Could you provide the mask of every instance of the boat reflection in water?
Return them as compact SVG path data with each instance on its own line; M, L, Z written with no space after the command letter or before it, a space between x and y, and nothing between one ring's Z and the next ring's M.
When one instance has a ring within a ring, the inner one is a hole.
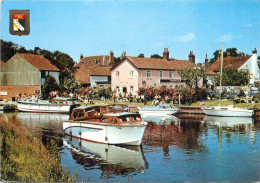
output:
M220 127L232 127L230 128L237 127L242 125L246 126L250 126L251 127L253 123L253 119L252 118L242 117L224 117L210 116L206 116L203 120L203 122L209 123L211 125L216 125Z
M142 118L145 122L150 122L155 123L159 125L169 124L173 122L177 124L178 122L179 124L180 120L178 117L171 115L154 116L148 115L143 115Z
M102 178L109 178L115 175L128 175L132 173L144 173L144 170L148 168L148 164L145 159L141 146L123 146L103 144L95 143L82 140L65 135L63 143L66 148L70 149L73 157L78 163L84 165L85 168L88 169L97 165L99 165L102 172Z

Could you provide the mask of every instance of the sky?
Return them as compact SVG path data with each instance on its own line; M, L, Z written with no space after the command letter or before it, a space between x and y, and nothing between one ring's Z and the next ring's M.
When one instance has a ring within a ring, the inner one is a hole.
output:
M48 0L44 1L36 0L3 0L1 7L1 39L7 41L11 41L28 49L34 49L34 47L38 47L52 51L58 50L68 54L78 63L81 53L85 56L104 55L109 55L109 51L113 51L115 56L119 58L124 50L127 56L137 56L142 53L147 57L156 54L162 55L164 48L168 48L171 58L183 60L188 60L188 56L191 50L196 57L196 63L203 63L207 54L209 58L213 58L214 51L221 49L222 43L224 43L224 51L228 48L237 48L239 52L243 52L250 55L255 47L260 54L260 0L132 0L64 0ZM26 36L17 36L9 34L9 10L30 10L30 35Z

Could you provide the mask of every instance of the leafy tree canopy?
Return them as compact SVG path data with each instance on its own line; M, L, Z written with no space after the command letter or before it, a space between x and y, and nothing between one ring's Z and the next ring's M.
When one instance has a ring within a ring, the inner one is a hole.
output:
M146 56L142 53L137 56L140 58L144 58Z
M60 88L56 81L54 77L50 76L48 76L45 81L42 89L42 95L43 99L48 99L50 96L50 92L60 90Z
M198 86L198 79L200 78L204 78L206 77L205 72L202 68L198 67L195 67L192 65L190 66L184 70L180 71L178 71L178 72L181 77L181 79L185 81L186 85L190 88L192 88L192 86L195 86L197 90Z
M247 71L241 71L229 69L224 69L222 73L222 86L244 86L249 84L251 78L251 74ZM218 75L214 77L213 80L214 85L220 86L220 75Z
M150 58L157 58L162 59L163 57L158 54L154 54L150 56L152 57Z
M242 56L246 54L242 52L239 52L238 54L237 49L238 48L227 48L226 51L223 52L223 56L224 58L228 56L227 54L229 53L229 56L233 57ZM221 53L221 50L216 50L213 54L213 58L210 59L210 64L214 63L218 58Z
M21 46L18 45L12 42L8 42L1 39L1 60L5 62L9 60L15 53L28 53L42 55L47 59L51 61L51 63L58 67L58 68L62 70L65 69L73 70L73 66L75 63L71 57L67 54L59 51L56 51L52 52L48 50L42 49L38 47L36 47L32 50L27 50L25 47Z

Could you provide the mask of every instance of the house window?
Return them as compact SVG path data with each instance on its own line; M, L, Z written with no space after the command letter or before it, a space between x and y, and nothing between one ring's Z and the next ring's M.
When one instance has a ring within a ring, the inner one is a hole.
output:
M163 72L164 71L160 70L160 78L164 77L163 76Z
M92 62L93 61L88 61L88 64L91 64Z
M170 71L169 74L169 78L173 78L173 71Z
M119 71L116 71L116 78L119 78Z
M134 71L132 69L129 73L129 78L133 78L134 76Z
M152 76L152 71L151 70L147 70L147 78L151 78Z
M82 64L84 64L84 61L81 61L83 62L79 62Z

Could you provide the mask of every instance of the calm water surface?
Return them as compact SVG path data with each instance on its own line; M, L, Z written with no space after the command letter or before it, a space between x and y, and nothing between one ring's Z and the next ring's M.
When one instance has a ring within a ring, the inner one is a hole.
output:
M105 145L87 142L64 136L62 128L62 121L68 119L69 115L55 114L40 114L20 112L14 112L0 114L0 118L1 122L14 123L22 128L27 128L40 139L48 147L52 138L58 143L62 157L62 164L73 173L78 170L78 181L97 181L118 182L122 181L147 182L174 182L181 181L204 182L221 182L225 181L240 182L252 182L260 180L260 119L253 120L249 118L190 116L163 118L146 118L149 122L143 138L143 143L142 147Z

